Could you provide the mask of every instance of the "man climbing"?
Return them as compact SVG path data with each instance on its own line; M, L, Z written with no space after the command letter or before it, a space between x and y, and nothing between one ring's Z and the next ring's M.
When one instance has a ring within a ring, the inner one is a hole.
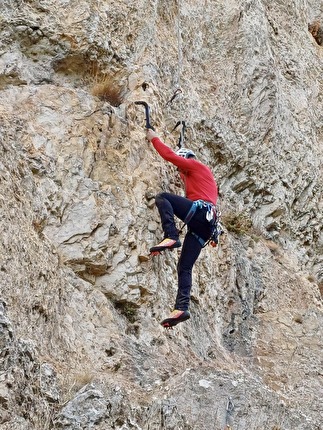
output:
M217 201L218 191L212 172L208 167L197 160L193 151L182 147L176 152L164 144L152 129L147 129L146 138L150 141L161 157L170 162L178 168L185 190L185 197L165 192L158 194L155 200L160 216L164 235L164 239L157 245L151 248L151 253L180 247L179 232L175 224L174 215L187 224L188 230L185 237L177 268L178 278L178 289L174 309L170 316L160 323L165 327L171 327L190 318L189 306L192 283L192 269L203 247L211 237L214 230L216 214L215 206Z

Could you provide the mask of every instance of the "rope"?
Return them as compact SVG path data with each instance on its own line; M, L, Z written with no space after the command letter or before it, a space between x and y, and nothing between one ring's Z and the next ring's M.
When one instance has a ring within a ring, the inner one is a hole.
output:
M181 86L181 80L182 62L183 58L182 57L181 28L181 19L180 21L181 15L181 0L178 0L178 5L177 24L177 37L178 61L177 80L177 85L180 90Z
M181 128L179 142L178 146L181 147L183 142L184 142L185 124L183 121L183 109L182 98L181 79L183 60L182 42L181 25L181 0L178 0L177 23L177 52L178 57L177 80L177 93L180 94L179 107L179 120L182 126Z
M177 72L175 76L175 79L176 89L172 97L166 102L166 106L171 104L178 95L182 93L181 84L181 79L182 65L183 59L182 50L181 29L180 17L181 11L180 0L178 0L177 17L177 24L175 24L175 28L177 28ZM176 22L176 18L175 16L175 20Z

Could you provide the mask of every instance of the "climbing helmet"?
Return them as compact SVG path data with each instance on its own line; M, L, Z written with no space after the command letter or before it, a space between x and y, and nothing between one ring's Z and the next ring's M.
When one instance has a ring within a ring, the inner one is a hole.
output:
M176 152L176 154L180 156L185 158L196 157L196 155L192 150L185 148L179 148Z

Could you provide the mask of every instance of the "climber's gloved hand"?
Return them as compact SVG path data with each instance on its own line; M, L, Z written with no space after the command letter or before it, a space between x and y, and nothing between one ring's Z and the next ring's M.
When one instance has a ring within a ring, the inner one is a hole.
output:
M148 141L151 141L154 137L158 137L157 133L151 129L147 129L146 132L146 137Z

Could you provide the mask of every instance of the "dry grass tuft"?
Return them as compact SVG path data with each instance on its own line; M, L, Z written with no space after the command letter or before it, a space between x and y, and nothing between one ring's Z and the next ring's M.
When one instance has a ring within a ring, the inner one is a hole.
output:
M116 78L112 76L105 74L100 74L95 77L95 82L92 88L92 94L97 97L101 100L107 102L113 106L116 107L120 106L123 102L125 98L125 93L126 91L124 87L118 83Z
M76 388L77 391L84 387L84 386L89 384L93 381L94 377L95 376L91 373L89 372L86 372L78 374L75 377L74 384Z

